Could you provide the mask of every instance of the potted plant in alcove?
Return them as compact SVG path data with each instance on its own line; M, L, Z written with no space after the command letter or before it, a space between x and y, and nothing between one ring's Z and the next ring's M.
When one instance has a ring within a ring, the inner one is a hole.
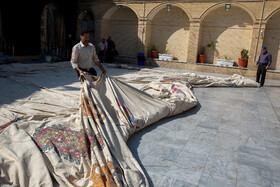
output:
M205 63L206 61L205 49L204 45L202 48L201 46L200 52L198 56L198 61L201 63Z
M211 50L212 50L216 47L215 46L213 42L212 40L211 42L207 44L207 47Z
M158 58L158 52L155 46L153 45L151 50L151 54L152 58Z
M246 67L247 66L248 58L248 52L250 52L246 49L242 49L241 54L241 58L238 59L238 67Z
M205 52L205 48L204 45L201 49L200 53L198 58L200 63L205 63L206 61L206 55L204 54ZM215 48L214 44L211 40L210 44L209 42L206 47L210 50L214 50Z

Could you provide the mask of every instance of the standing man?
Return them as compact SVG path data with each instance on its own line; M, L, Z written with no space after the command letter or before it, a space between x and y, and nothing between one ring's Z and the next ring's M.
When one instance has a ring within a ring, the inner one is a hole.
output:
M77 72L78 76L80 76L81 75L83 71L87 72L92 75L97 76L97 72L93 67L95 63L98 67L99 67L103 74L106 74L106 71L101 64L97 56L95 47L93 44L89 43L90 36L89 31L85 31L81 31L80 36L80 42L73 47L72 50L71 61L70 61L72 66Z
M115 48L115 44L113 40L112 41L111 36L109 36L107 40L106 49L106 54L108 63L112 63L114 62Z
M261 53L257 62L256 65L258 67L257 71L256 82L260 83L260 87L262 87L264 85L266 73L267 70L271 64L272 60L272 56L271 54L267 52L267 48L264 45L262 48L262 53ZM261 82L259 82L260 76L261 74Z
M101 63L103 63L105 52L105 39L103 38L101 42L98 44L99 54L98 56Z

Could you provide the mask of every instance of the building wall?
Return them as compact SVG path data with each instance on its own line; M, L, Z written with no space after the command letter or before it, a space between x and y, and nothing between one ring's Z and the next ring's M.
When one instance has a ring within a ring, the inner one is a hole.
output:
M146 47L148 47L151 51L151 47L154 45L159 52L164 53L167 49L167 53L172 54L175 58L179 60L186 61L187 57L188 46L189 32L189 20L187 16L183 10L177 7L174 7L169 11L165 8L159 11L153 19L151 25L150 24L151 32L150 45Z
M276 69L280 70L280 11L274 15L268 20L265 31L264 36L264 45L267 46L269 52L273 55L272 58L272 63L271 67L274 69Z
M248 13L241 9L236 7L232 7L229 11L225 11L224 7L221 7L212 12L208 15L205 18L202 22L201 36L200 40L200 47L205 47L205 53L207 56L206 62L216 64L216 59L224 59L226 58L234 60L237 62L239 57L240 57L240 53L243 48L250 50L251 39L252 37L253 21ZM210 49L207 45L212 42L216 48Z
M2 29L2 13L0 9L0 36L4 35L3 34Z
M134 56L136 57L138 53L139 49L138 48L138 43L139 39L137 34L138 30L138 19L134 12L130 9L125 7L122 8L117 10L112 16L110 20L110 27L109 31L107 35L112 37L112 40L115 42L116 48L120 55Z
M276 70L280 70L279 43L279 36L280 1L272 0L265 3L261 28L264 32L264 37L260 36L258 40L260 22L261 20L263 1L251 1L251 0L223 2L213 0L209 1L203 0L194 2L189 0L185 1L138 1L124 0L120 1L108 0L100 1L88 0L80 4L80 6L88 6L94 15L100 19L100 32L94 37L99 38L103 36L113 35L119 50L124 55L134 55L143 50L138 46L144 45L144 50L146 57L150 57L150 51L153 44L161 53L167 49L169 53L173 54L178 60L185 61L196 70L197 55L201 52L201 48L205 47L209 42L213 41L216 50L205 49L208 63L215 64L217 58L229 58L238 62L242 48L249 50L249 58L247 70L242 71L244 75L250 70L250 75L256 70L255 61L261 50L262 45L267 45L273 56L273 66ZM118 5L122 5L131 11L120 12L116 10ZM231 4L231 8L227 12L224 5L227 3ZM172 4L172 9L167 11L166 4ZM208 67L202 68L198 68L207 71ZM218 66L212 69L219 70ZM129 45L129 49L125 48ZM133 21L129 20L131 17Z

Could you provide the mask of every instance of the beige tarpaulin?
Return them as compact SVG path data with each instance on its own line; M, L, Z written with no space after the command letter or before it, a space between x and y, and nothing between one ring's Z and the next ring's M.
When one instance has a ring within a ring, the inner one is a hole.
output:
M95 82L89 75L84 75L85 79L81 84L79 112L74 106L77 101L73 101L73 95L53 90L44 89L24 100L19 100L14 108L6 106L1 108L0 113L1 128L0 139L6 141L0 141L0 185L8 184L24 186L36 186L36 182L43 186L53 186L51 175L60 186L149 186L148 182L142 169L126 145L127 139L134 133L163 118L181 113L197 105L198 101L191 90L191 86L257 86L254 82L237 75L227 79L199 76L195 74L186 74L166 73L145 69L129 76L125 74L117 79L101 75ZM28 140L25 147L18 142L18 138ZM10 159L9 151L20 157L15 157L13 163ZM21 120L14 122L18 118L14 114L20 115ZM39 168L43 174L36 172ZM35 176L37 180L30 180Z

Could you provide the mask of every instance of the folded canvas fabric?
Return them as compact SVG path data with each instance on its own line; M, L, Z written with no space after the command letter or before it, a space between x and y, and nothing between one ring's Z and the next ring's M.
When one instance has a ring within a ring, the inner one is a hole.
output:
M43 156L38 148L32 139L25 131L20 129L14 124L4 130L0 135L0 186L33 186L52 187L53 185L51 177L46 165L45 166Z
M0 185L41 186L52 185L50 174L60 186L150 186L142 169L125 143L132 134L164 118L184 112L197 105L197 100L191 89L192 86L255 86L250 80L237 76L226 79L188 74L161 73L157 71L143 70L135 76L126 79L125 74L121 80L102 75L96 80L85 73L80 90L80 106L78 112L74 106L79 97L54 90L44 89L15 105L19 109L13 109L12 112L22 113L21 120L14 123L17 118L8 110L4 109L0 110L0 121L6 124L0 125L0 155ZM14 157L11 162L9 152L17 153L21 157ZM136 83L141 90L131 87ZM41 169L43 174L36 173L37 169ZM33 157L37 158L33 163ZM36 180L31 181L35 176ZM2 120L6 116L7 120ZM43 97L39 96L43 93Z

